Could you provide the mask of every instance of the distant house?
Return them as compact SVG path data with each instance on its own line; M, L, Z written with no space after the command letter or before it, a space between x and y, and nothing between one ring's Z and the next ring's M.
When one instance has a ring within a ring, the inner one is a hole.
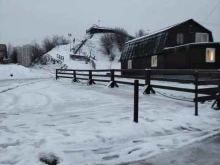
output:
M31 63L32 53L31 45L25 45L21 47L19 46L20 47L16 47L17 55L18 63L26 67L30 66Z
M212 32L201 25L192 19L191 19L184 22L165 28L161 30L136 39L131 40L126 43L120 59L122 69L144 69L148 68L163 69L220 69L220 43L216 42L213 42Z
M0 44L0 64L2 64L5 57L6 57L7 53L7 46L4 44Z

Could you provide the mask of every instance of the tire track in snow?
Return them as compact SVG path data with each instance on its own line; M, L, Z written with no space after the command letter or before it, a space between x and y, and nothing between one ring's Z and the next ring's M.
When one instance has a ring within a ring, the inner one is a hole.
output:
M14 87L8 88L0 91L0 94L3 93L10 91L17 88L29 85L35 84L39 82L46 81L48 80L42 80L40 81L34 82L22 84L23 85L17 85Z
M4 104L0 104L0 108L1 110L4 109L12 104L12 103L15 104L18 102L19 98L18 96L10 93L3 93L3 96L2 94L0 98L2 99L0 99L3 103ZM9 95L11 99L12 100L8 101L9 99L6 100L9 102L5 102L5 101L7 97L7 95ZM5 94L5 98L4 96Z

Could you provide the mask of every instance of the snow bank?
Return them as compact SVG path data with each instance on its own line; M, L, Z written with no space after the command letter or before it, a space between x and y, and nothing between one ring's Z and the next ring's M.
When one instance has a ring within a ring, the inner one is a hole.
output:
M36 78L45 78L52 77L52 75L47 73L47 72L40 70L39 70L32 68L27 68L23 66L14 64L10 64L8 65L0 65L0 80L11 79L19 79Z

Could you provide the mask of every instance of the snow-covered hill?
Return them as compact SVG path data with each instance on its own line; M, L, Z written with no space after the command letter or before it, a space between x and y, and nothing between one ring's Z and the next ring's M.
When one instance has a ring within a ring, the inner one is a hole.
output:
M80 50L80 51L79 55L84 56L91 56L96 58L92 61L94 61L96 65L96 69L119 69L120 67L120 62L118 61L120 58L120 54L119 50L115 47L113 53L115 56L115 60L112 62L110 62L109 57L102 52L100 45L100 37L104 34L96 34L84 44ZM69 69L93 69L92 64L91 62L90 62L86 64L85 61L71 60L69 55L74 53L70 51L70 45L64 45L55 48L51 51L44 55L44 57L52 58L56 60L60 60L59 59L57 55L63 56L64 60L62 64L55 64L51 63L46 65L36 65L35 68L39 68L47 70L51 72L52 73L55 69L60 68L64 65L67 65L68 70ZM77 41L72 47L77 48L81 42Z

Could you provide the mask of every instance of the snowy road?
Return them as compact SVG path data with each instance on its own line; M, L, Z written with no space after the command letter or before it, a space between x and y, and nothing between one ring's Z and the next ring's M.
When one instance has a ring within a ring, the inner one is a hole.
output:
M211 110L210 103L200 104L200 117L193 116L194 107L193 103L184 102L173 100L157 95L146 96L140 95L140 123L136 124L132 122L133 110L133 87L121 86L117 89L110 89L102 85L87 86L83 84L73 84L68 80L63 80L55 81L48 79L32 80L0 81L0 164L25 165L29 164L34 165L41 164L38 159L42 155L46 155L52 153L59 157L61 165L80 164L114 164L145 159L159 153L177 148L201 139L212 134L219 132L220 116L220 112Z
M135 162L137 163L123 164L126 165L219 165L220 163L219 152L220 154L220 135L216 135L218 136L211 137L204 140L188 146L183 147L183 148L162 154L152 158L145 161Z

